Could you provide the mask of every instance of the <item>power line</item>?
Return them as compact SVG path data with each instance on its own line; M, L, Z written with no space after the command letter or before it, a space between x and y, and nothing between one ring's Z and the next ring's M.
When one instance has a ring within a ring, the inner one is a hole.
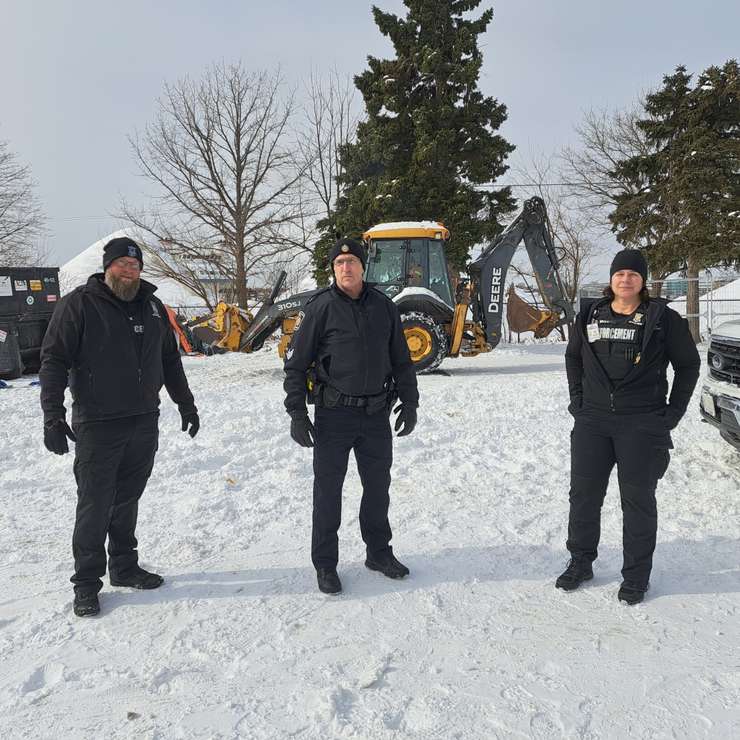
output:
M47 220L54 221L77 221L100 220L123 220L118 217L114 216L71 216L61 217L49 216Z
M487 183L480 186L481 187L496 187L500 188L509 187L524 187L531 188L557 186L568 186L573 187L575 183L569 182L550 182L540 183L534 182L532 183L511 183L507 184L491 183ZM589 184L606 186L612 184L608 181L594 181Z
M558 187L573 186L573 183L566 182L522 183L505 183L503 184L490 182L477 185L478 188L519 188ZM73 221L112 220L126 220L119 217L118 216L76 216L54 217L47 217L51 221ZM611 184L609 181L595 181L590 184L607 186Z

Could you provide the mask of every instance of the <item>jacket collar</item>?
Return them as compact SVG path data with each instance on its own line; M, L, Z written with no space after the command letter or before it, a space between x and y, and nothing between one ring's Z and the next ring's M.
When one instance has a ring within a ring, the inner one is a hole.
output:
M667 300L660 298L649 298L647 302L645 325L645 329L643 336L642 350L644 350L654 330L664 313L667 305ZM588 308L586 321L584 325L584 331L587 324L591 323L596 312L610 305L611 299L605 297L595 301Z
M104 273L95 273L88 278L85 288L87 291L101 297L114 301L121 302L104 282ZM134 301L143 301L152 297L158 287L142 279L140 282L140 289Z
M368 293L368 287L367 283L363 281L363 285L362 290L357 299L353 299L336 285L336 282L332 282L331 289L335 295L350 303L357 302L363 303Z

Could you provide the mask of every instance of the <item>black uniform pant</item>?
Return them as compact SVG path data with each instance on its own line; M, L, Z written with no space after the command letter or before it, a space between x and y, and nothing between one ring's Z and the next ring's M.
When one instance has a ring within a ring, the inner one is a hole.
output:
M669 461L670 435L661 416L649 414L621 416L582 412L576 418L571 441L571 474L570 507L567 548L574 559L590 562L596 559L599 540L601 511L611 471L616 463L623 516L623 564L622 573L624 580L645 588L648 584L656 542L657 522L656 485L666 471Z
M316 568L336 568L338 560L338 532L341 521L342 491L350 450L354 452L363 489L359 517L362 537L366 545L368 557L376 557L390 551L391 529L388 521L390 474L392 462L392 437L388 415L384 410L368 416L364 408L335 407L331 408L317 407L315 417L312 561Z
M75 573L71 579L77 592L98 592L102 586L101 578L106 572L105 542L107 536L109 573L114 577L122 574L138 565L137 542L135 535L138 511L138 503L151 473L158 444L158 412L106 421L85 422L74 426L77 439L74 467L78 497L73 542Z

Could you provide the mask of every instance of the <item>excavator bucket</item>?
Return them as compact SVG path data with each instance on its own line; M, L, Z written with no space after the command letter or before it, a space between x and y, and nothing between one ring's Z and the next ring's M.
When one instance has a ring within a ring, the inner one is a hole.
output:
M188 325L193 335L200 341L216 351L238 351L240 339L254 320L251 313L234 305L219 302L212 314L194 320Z
M268 338L282 326L283 334L279 348L280 357L283 356L292 332L297 325L301 311L317 290L295 294L276 303L278 296L281 292L288 273L282 270L267 299L254 314L249 311L230 304L219 303L213 313L195 320L189 324L194 336L217 352L230 351L249 353L260 350Z
M517 333L533 332L536 338L543 338L556 328L559 322L559 316L548 310L542 310L528 303L518 296L513 285L510 285L507 295L507 319L510 330Z

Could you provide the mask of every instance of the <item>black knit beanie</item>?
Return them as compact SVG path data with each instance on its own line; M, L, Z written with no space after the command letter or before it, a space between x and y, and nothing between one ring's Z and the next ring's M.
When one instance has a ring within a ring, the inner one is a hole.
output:
M640 274L645 284L647 281L648 267L645 259L641 252L637 249L624 249L616 254L611 264L610 271L610 279L617 272L623 270L630 270Z
M364 268L366 261L366 256L364 247L361 243L352 239L346 238L338 241L336 243L329 252L329 261L332 266L335 259L342 254L351 254L359 258Z
M143 269L143 256L142 251L138 245L131 239L127 237L119 237L111 240L103 247L103 270L105 271L114 260L120 257L131 257L135 258L139 261L141 269Z

